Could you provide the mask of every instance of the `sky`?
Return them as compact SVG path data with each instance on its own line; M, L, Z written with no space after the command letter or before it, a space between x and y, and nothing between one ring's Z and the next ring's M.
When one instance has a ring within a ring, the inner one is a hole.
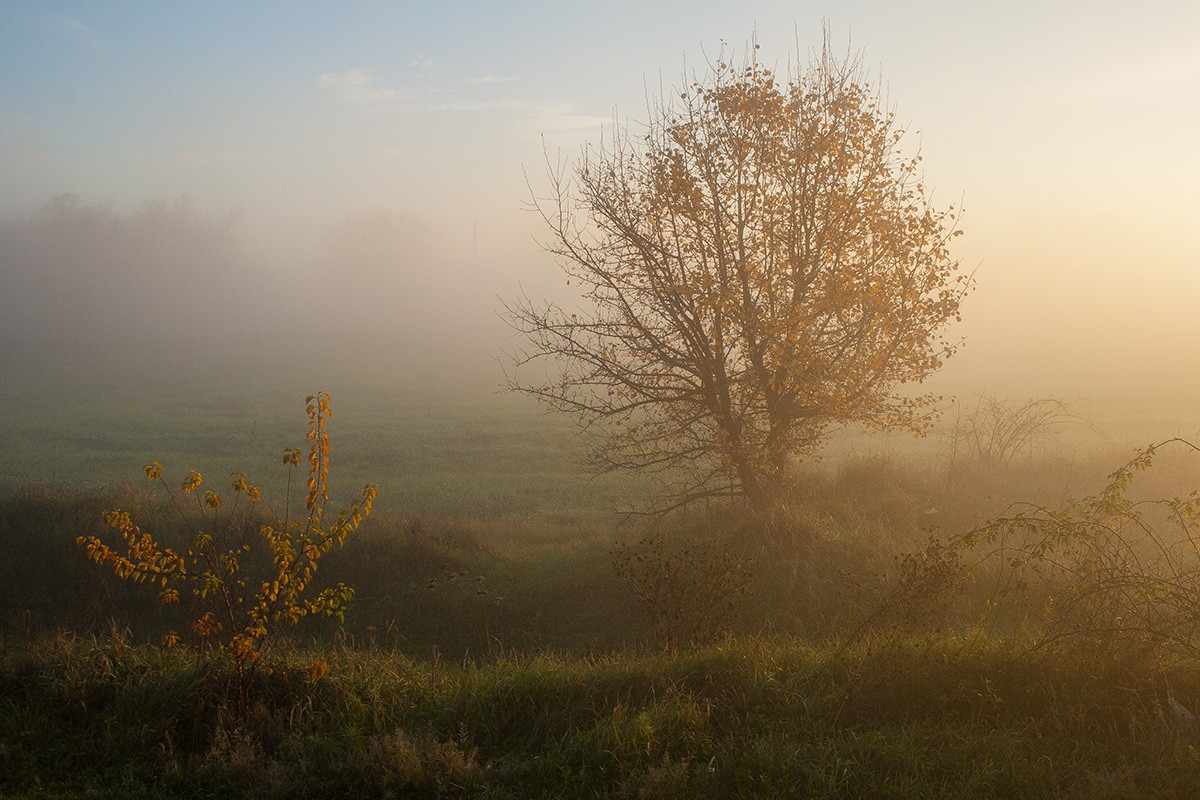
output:
M501 335L495 311L518 292L554 293L563 280L539 245L539 220L527 210L530 193L546 186L545 163L611 133L614 118L634 131L647 120L647 103L704 71L726 43L738 52L755 36L762 60L781 67L820 44L824 24L836 48L858 50L924 157L925 179L939 205L963 203L966 213L954 253L978 281L959 330L967 345L944 369L946 385L957 391L1123 397L1147 405L1166 395L1180 407L1200 401L1198 302L1200 295L1200 4L1193 2L648 2L158 2L0 2L0 215L19 218L63 191L120 210L179 196L215 218L232 213L239 251L257 270L285 278L305 260L337 260L338 242L351 248L373 225L391 230L389 244L364 255L367 312L406 319L415 342L423 329L457 330L479 370L493 369Z

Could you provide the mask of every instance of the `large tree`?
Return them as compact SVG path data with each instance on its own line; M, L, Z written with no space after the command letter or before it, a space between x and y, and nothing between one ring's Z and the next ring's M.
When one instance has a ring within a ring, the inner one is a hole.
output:
M691 86L653 108L644 137L617 134L606 144L585 147L578 161L549 169L552 197L535 203L549 227L548 247L584 294L580 308L523 300L510 308L512 322L525 336L509 382L558 409L575 412L591 436L590 458L597 470L660 470L673 487L656 508L666 511L705 497L741 495L759 510L775 505L787 484L790 465L814 451L834 427L854 423L880 429L926 430L932 398L899 391L936 371L958 346L945 335L970 284L947 249L957 232L955 208L936 209L922 181L919 155L902 152L904 132L854 59L832 57L827 44L807 66L783 80L757 60L757 46L742 65L721 60Z

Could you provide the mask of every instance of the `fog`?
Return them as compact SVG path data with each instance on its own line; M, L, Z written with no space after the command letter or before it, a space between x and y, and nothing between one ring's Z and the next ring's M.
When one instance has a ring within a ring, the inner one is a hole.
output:
M271 4L235 10L103 9L85 5L5 9L0 20L0 370L9 393L108 383L159 387L179 380L296 379L333 388L351 383L490 393L503 389L503 354L512 344L502 305L520 294L570 299L570 290L538 243L541 220L523 208L545 186L544 165L612 133L614 114L636 137L649 99L664 95L728 41L736 48L755 30L767 58L781 62L820 43L822 6L766 3L759 8L628 3L601 11L568 4L502 13L478 9L460 22L450 13L403 7L300 20ZM1195 225L1200 117L1191 98L1200 88L1200 13L1168 2L1137 11L1116 5L1083 21L1066 11L1014 7L1001 13L923 4L904 16L873 2L848 5L826 20L836 43L862 51L926 160L926 180L941 205L963 201L967 212L954 254L978 281L955 331L967 343L928 387L940 393L1084 398L1100 416L1153 418L1166 435L1196 431L1200 233Z
M243 215L200 210L184 195L169 199L153 198L128 210L62 193L32 211L6 216L0 224L0 367L14 383L51 379L59 384L180 379L201 368L219 382L253 374L269 379L294 371L337 382L449 381L455 385L497 383L495 343L503 325L497 313L494 283L482 275L471 253L446 247L446 235L425 219L379 208L344 215L292 231L274 253L265 239L249 240Z

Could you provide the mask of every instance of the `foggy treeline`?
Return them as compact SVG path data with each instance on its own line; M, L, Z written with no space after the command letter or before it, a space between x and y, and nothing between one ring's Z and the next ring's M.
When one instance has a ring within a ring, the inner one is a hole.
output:
M485 291L473 291L466 265L440 252L432 230L419 219L379 209L350 215L290 235L293 255L265 255L246 237L244 216L237 212L212 213L184 197L150 199L129 210L64 192L32 210L0 216L0 370L15 383L43 378L117 381L138 377L167 377L217 366L219 375L250 370L263 377L303 368L362 374L398 364L420 365L422 374L463 376L481 370L483 330L497 323Z
M188 331L209 336L215 330L247 332L254 286L249 292L238 291L239 279L253 283L238 260L233 215L212 219L184 199L148 202L133 212L122 213L109 204L88 204L73 194L60 194L33 212L0 219L0 274L5 285L0 297L0 346L5 370L81 368L111 359L115 352L136 350L168 356L186 341Z

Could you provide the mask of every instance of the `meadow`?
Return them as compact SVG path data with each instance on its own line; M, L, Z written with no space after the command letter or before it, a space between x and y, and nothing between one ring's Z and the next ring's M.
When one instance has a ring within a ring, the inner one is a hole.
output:
M7 797L401 796L540 797L1180 797L1200 790L1200 738L1174 708L1200 709L1200 670L1194 657L1132 638L1045 640L1045 587L1014 597L997 591L1005 572L980 561L929 560L934 545L987 522L1018 500L1054 507L1096 490L1131 451L1124 447L1042 448L1001 466L949 461L937 440L907 451L870 439L841 440L837 456L802 470L783 541L757 543L745 520L714 510L656 526L620 514L652 487L630 476L586 477L574 457L572 426L505 395L347 389L334 397L332 483L335 496L371 480L382 487L378 509L321 570L321 586L343 581L357 589L346 619L303 620L255 680L250 708L234 713L231 666L218 658L160 648L158 639L186 613L82 557L76 536L105 533L101 513L119 506L167 538L186 534L166 500L145 482L141 465L157 458L176 479L193 467L223 486L231 469L261 480L268 499L283 496L279 453L303 440L302 390L282 386L125 392L120 386L9 401L10 446L0 474L0 605L0 795ZM1138 484L1145 497L1174 497L1200 485L1195 457L1173 452ZM661 567L652 577L631 567L639 556Z

